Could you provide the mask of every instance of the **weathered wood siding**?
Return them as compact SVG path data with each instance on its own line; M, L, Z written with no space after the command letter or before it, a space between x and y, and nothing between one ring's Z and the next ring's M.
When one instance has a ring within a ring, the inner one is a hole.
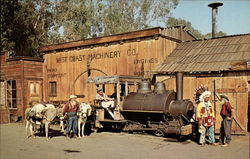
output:
M83 94L86 96L83 101L92 102L95 95L95 86L92 84L87 84L87 79L89 75L85 74L76 81L74 89L73 84L78 75L87 70L87 61L91 62L89 67L99 69L109 75L135 75L149 77L150 73L149 72L157 65L162 62L163 59L173 51L177 43L162 37L147 37L149 38L131 40L120 43L112 43L104 45L80 48L75 48L70 50L58 51L54 53L49 53L44 55L45 62L44 63L44 78L45 80L44 87L46 91L44 93L45 101L57 101L68 100L68 98L71 93L78 94ZM48 92L49 88L48 83L51 81L57 81L57 97L49 97ZM104 74L97 71L92 71L90 76L100 76ZM112 92L106 89L107 93ZM84 99L78 99L81 101Z
M38 80L42 81L43 77L43 63L41 59L37 60L26 58L9 58L7 57L7 53L2 53L0 56L1 63L0 64L0 79L3 81L11 80L15 80L16 82L16 98L17 108L10 108L12 109L7 108L7 104L0 107L0 114L1 118L0 123L5 123L13 121L16 121L17 118L20 117L24 120L24 112L28 105L29 95L28 81L31 80ZM3 100L6 100L6 96L4 98ZM11 115L11 120L10 118Z
M215 75L211 75L207 74L208 77L184 77L184 90L183 95L184 99L191 99L194 103L193 98L194 90L201 85L206 85L212 93L212 98L211 96L212 103L215 107L216 113L216 122L215 129L218 134L220 126L221 120L220 112L221 108L221 104L218 100L214 95L214 91L218 94L224 94L229 97L231 105L235 108L236 112L237 121L243 126L245 130L247 129L248 115L248 81L250 81L250 72L237 72L235 73L224 73L222 77L220 77L220 74ZM165 80L166 88L171 90L175 90L175 77L160 77L156 79L159 81ZM232 128L233 132L234 133L238 134L242 133L246 133L246 131L242 130L238 124L234 120Z

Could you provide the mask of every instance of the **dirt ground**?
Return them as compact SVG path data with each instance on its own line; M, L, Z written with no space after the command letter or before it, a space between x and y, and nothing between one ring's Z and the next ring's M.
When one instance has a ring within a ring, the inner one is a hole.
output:
M48 141L42 136L37 136L35 139L33 138L26 139L24 124L0 124L0 158L3 159L78 159L82 159L86 158L91 159L152 159L156 158L159 159L198 159L202 158L217 159L249 159L249 136L234 136L230 146L229 147L211 146L207 145L204 147L198 146L195 142L188 140L184 142L177 142L171 139L161 137L157 137L149 135L105 132L95 133L80 139L67 139L58 133L55 135ZM57 130L57 127L53 127L54 130Z

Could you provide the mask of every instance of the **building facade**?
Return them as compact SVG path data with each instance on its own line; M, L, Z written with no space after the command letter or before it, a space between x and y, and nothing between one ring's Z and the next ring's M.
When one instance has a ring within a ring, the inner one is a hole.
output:
M240 35L223 37L206 40L200 40L189 42L184 42L178 45L170 55L165 59L163 63L158 66L155 71L155 74L159 76L158 81L165 81L168 90L175 89L175 78L171 75L177 72L184 72L185 76L184 81L184 98L193 100L194 92L195 89L202 85L206 85L212 93L212 104L214 105L214 109L216 113L216 123L215 128L217 133L219 131L221 120L220 114L221 104L218 97L221 93L229 97L231 105L235 108L235 112L236 116L233 123L233 133L238 134L246 134L247 130L250 126L250 108L249 104L250 78L250 34L243 35Z
M40 49L44 54L44 93L45 101L67 101L70 94L75 94L79 96L85 97L78 100L92 103L96 93L96 87L92 84L88 84L87 81L88 77L91 77L107 75L133 75L146 77L150 78L151 76L150 71L162 62L176 47L180 42L188 40L194 40L195 38L181 27L167 28L162 28L158 27L149 29L132 32L104 37L95 38L72 42L44 47ZM106 88L106 92L109 96L114 92L114 88Z
M80 101L84 101L92 103L96 92L96 87L92 84L87 83L88 77L107 75L133 75L150 77L150 71L164 59L168 55L171 53L178 43L189 40L193 40L196 38L187 31L184 30L182 26L167 28L153 28L115 35L88 39L42 47L41 50L44 59L27 57L10 57L7 52L0 55L1 61L0 69L1 91L1 107L0 111L1 117L1 123L14 122L24 120L24 111L31 103L38 102L66 102L72 93L84 98L79 98ZM112 94L115 89L109 86L105 93Z
M43 59L39 58L25 57L9 57L8 52L4 52L0 54L0 88L1 86L0 95L0 123L4 123L20 121L24 119L24 112L30 103L31 102L41 102L43 99L42 93L43 91L43 70L42 72L43 66Z

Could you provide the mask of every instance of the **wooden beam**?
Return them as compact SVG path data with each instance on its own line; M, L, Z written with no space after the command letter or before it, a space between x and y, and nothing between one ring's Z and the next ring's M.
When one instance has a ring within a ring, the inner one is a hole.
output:
M53 45L47 46L40 48L41 53L42 52L45 52L54 50L58 50L62 49L71 48L77 47L90 45L95 44L99 44L111 42L118 41L122 41L130 39L134 39L142 37L154 36L155 35L160 34L160 27L155 27L157 28L152 28L150 29L137 31L126 33L114 35L102 37L100 37L88 39L77 41L65 43Z
M128 94L128 82L125 82L125 96L129 95Z
M237 88L233 89L224 88L220 89L216 89L216 92L221 93L243 93L247 92L248 89L246 88Z
M239 122L239 120L237 116L236 116L233 118L234 120L241 129L245 132L246 132L246 130L243 125Z
M121 101L120 100L120 90L121 92L120 87L120 82L118 81L116 85L117 101L117 109L119 110L121 106L120 105Z

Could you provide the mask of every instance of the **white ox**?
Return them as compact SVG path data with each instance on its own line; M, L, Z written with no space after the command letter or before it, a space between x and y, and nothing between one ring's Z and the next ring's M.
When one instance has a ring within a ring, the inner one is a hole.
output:
M25 112L26 128L26 134L28 139L29 135L28 131L30 132L30 136L36 137L34 135L34 129L35 129L37 125L41 125L40 126L44 124L45 126L45 130L47 141L49 138L48 133L50 124L54 119L57 115L57 110L54 105L50 104L44 104L46 105L40 104L36 104L31 108L27 108Z
M92 110L90 105L86 103L81 103L79 107L79 111L77 112L78 120L78 137L81 138L81 136L84 137L84 129L87 119L87 117L91 115L91 112Z

